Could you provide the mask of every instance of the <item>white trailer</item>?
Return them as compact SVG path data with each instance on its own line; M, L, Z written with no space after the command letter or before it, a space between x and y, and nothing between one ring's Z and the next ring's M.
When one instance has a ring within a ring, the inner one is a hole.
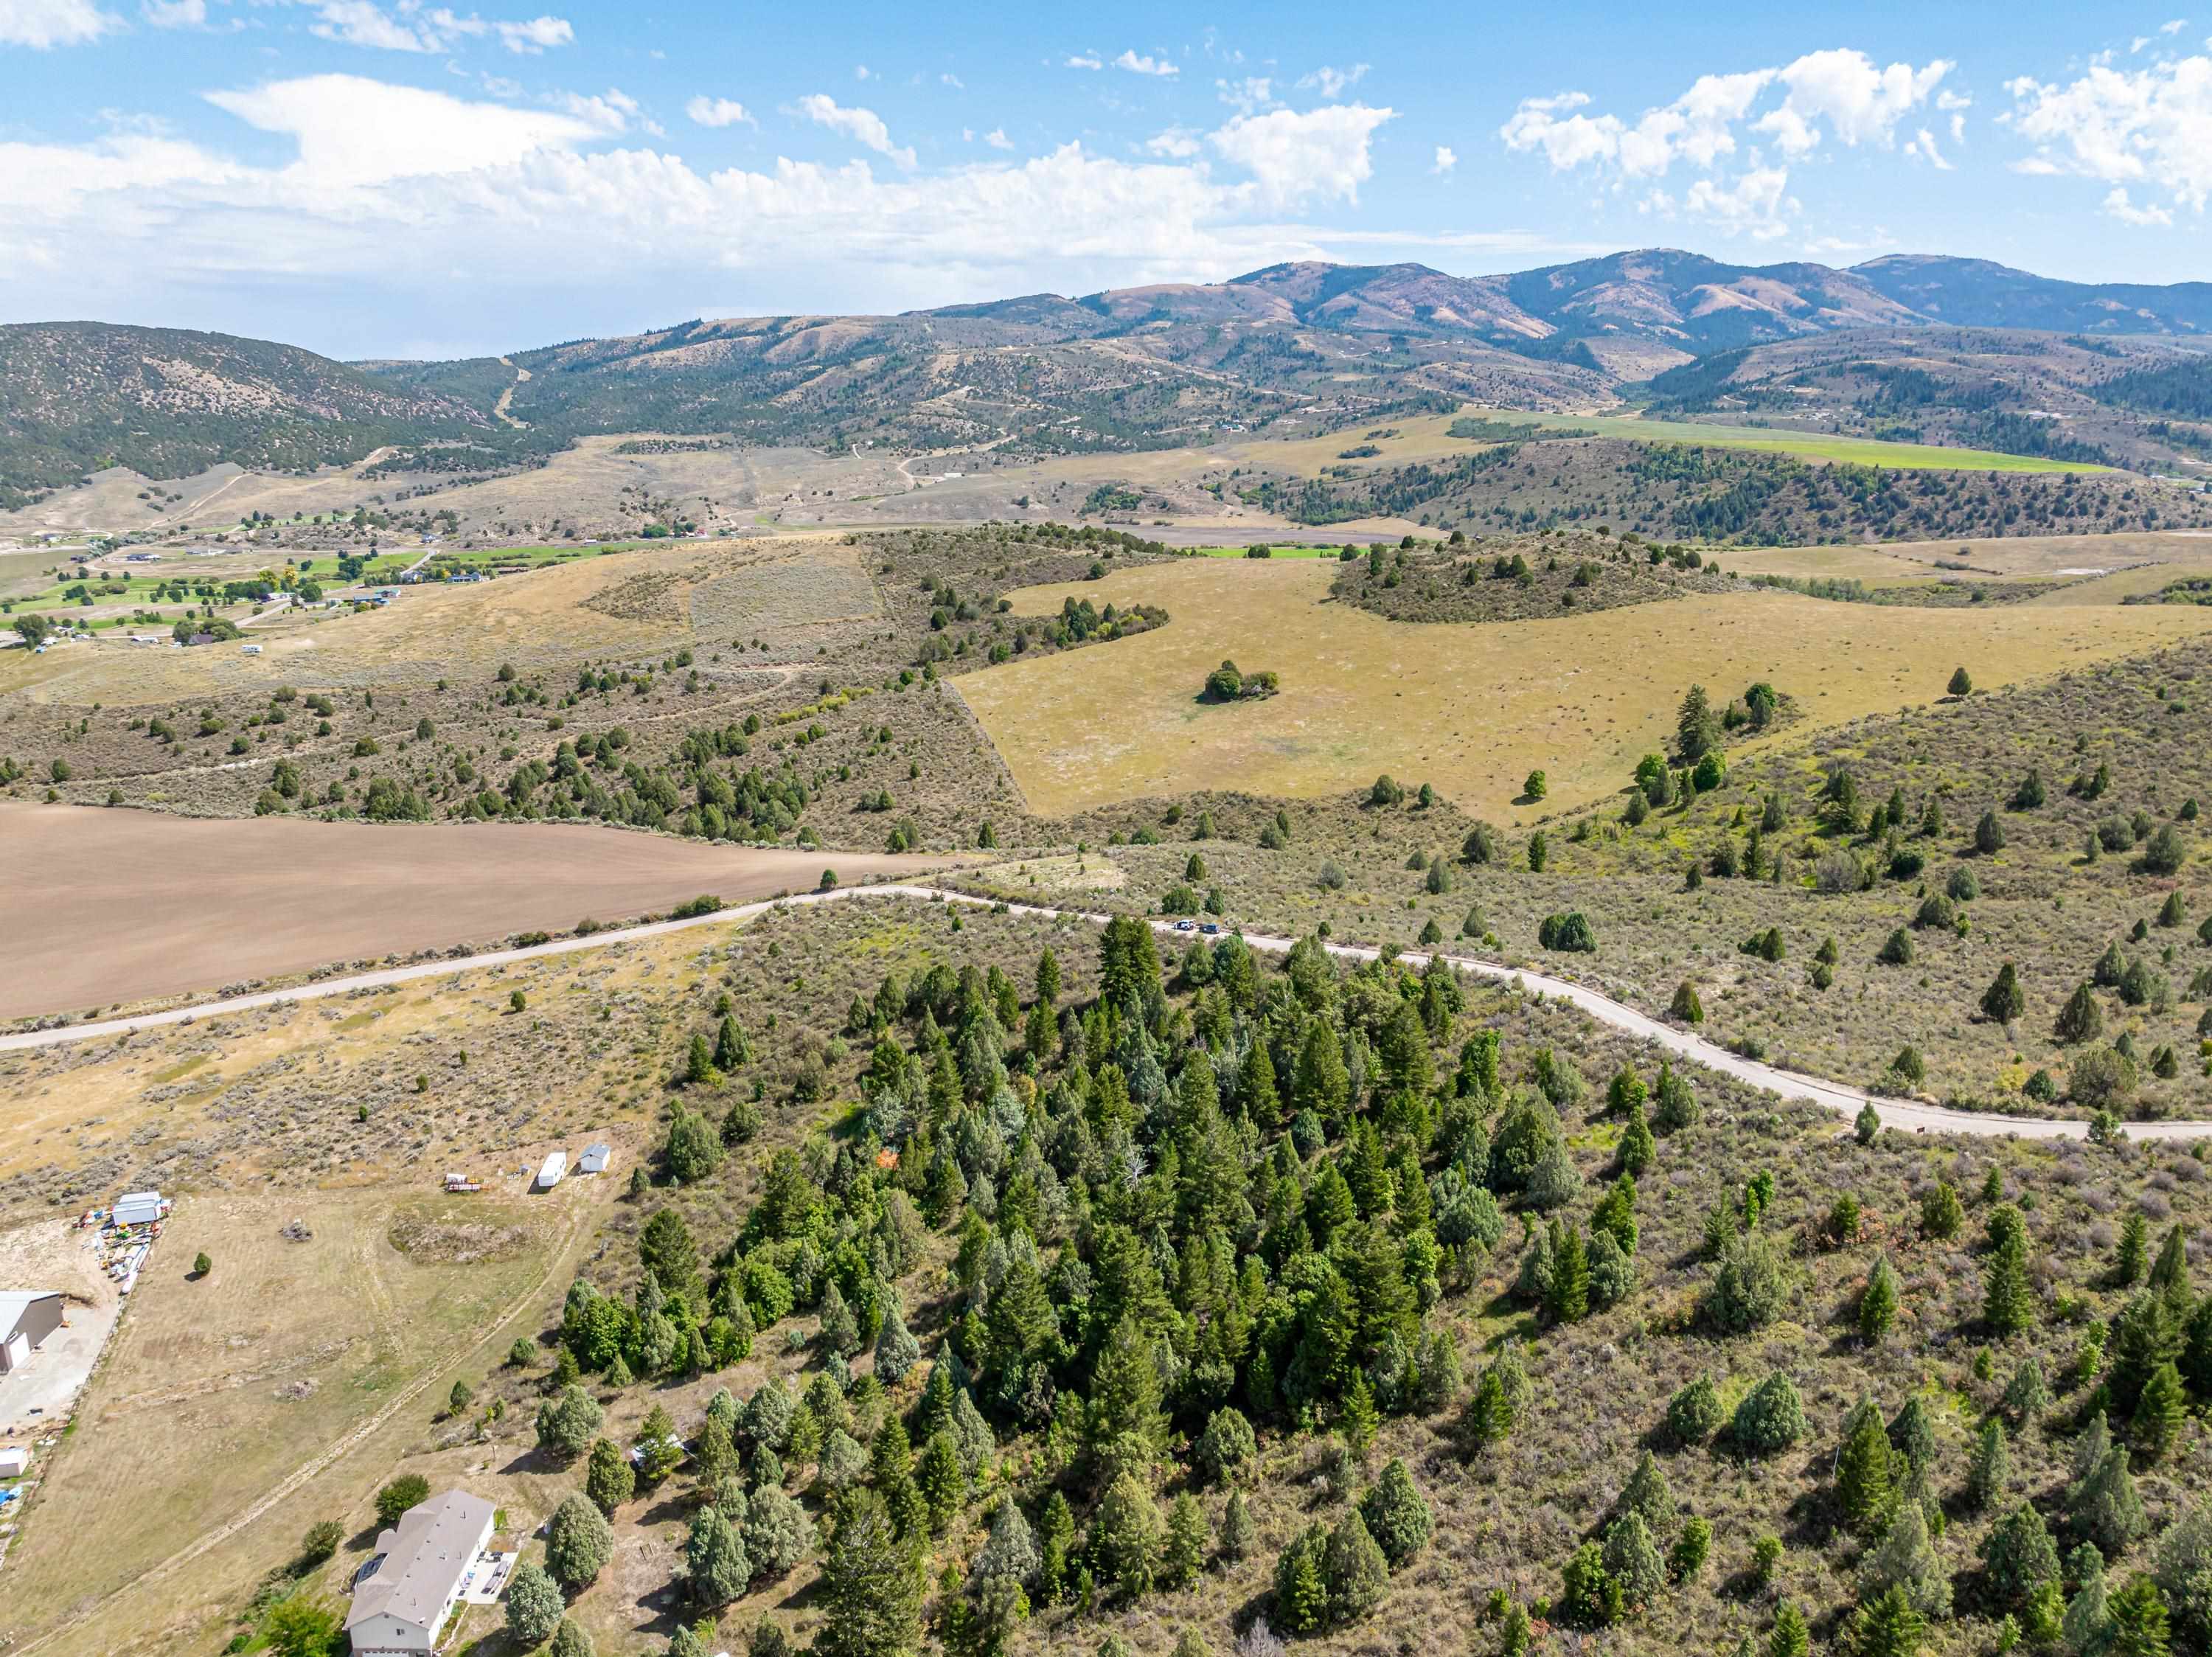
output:
M549 1191L560 1184L568 1171L568 1159L565 1150L556 1150L547 1155L536 1177L536 1188L542 1191Z

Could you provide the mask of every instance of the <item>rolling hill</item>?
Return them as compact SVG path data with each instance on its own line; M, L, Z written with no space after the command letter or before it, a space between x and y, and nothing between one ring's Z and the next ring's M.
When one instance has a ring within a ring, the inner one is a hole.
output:
M460 435L486 423L483 415L458 398L407 388L297 347L217 334L83 322L0 326L0 508L118 463L154 478L180 478L223 460L261 469L306 472L331 462L357 460L380 446Z
M2146 445L2139 414L2187 411L2098 393L2107 381L2194 370L2198 342L2212 332L2212 284L2069 283L1972 259L1890 255L1848 270L1802 262L1752 267L1662 248L1626 253L1517 273L1460 277L1419 265L1277 264L1219 283L1156 283L1071 298L1046 293L898 314L695 319L665 329L449 362L337 362L291 346L173 330L62 322L0 327L0 504L118 462L152 477L179 477L220 460L287 471L358 459L377 447L470 440L471 468L519 461L586 435L637 430L731 434L740 442L928 448L990 443L1009 456L1174 448L1297 414L1325 428L1468 402L1536 409L1589 409L1646 381L1671 413L1759 410L1764 418L1818 416L1837 429L1923 433L1928 441L2140 463L2191 451L2187 431Z

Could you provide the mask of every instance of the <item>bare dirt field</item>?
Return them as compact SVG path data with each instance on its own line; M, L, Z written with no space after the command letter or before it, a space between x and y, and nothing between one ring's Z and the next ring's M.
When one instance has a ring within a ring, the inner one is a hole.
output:
M0 906L15 916L48 917L11 928L0 949L0 1017L11 1018L112 1005L309 970L330 963L504 938L521 929L568 929L587 917L609 921L664 909L704 892L734 902L814 887L830 861L845 881L940 867L944 859L742 848L575 825L384 825L278 819L192 819L143 812L0 804Z
M1426 780L1470 813L1512 821L1528 772L1547 772L1547 812L1588 802L1620 786L1641 754L1664 747L1681 697L1693 680L1727 698L1764 679L1799 703L1802 732L1939 698L1954 666L1990 687L2154 648L2212 628L2212 613L2194 607L2082 602L2100 583L2083 583L2075 602L1936 610L1832 602L1773 591L1731 592L1537 621L1471 624L1394 623L1328 599L1333 567L1311 561L1198 560L1014 594L1018 613L1056 612L1066 597L1164 605L1170 624L1100 649L1007 664L956 681L1038 813L1054 817L1127 799L1212 789L1311 798L1364 787L1386 772L1409 788ZM1282 675L1281 693L1261 702L1216 706L1199 700L1206 675L1223 659Z

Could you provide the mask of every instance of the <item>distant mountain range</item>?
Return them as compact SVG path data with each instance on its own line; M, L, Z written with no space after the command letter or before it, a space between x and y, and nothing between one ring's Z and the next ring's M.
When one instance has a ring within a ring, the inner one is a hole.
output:
M1700 385L1701 406L1729 405L1729 381L1773 381L1761 350L1825 337L1878 363L1911 358L1970 329L1980 381L2045 354L2056 336L2088 368L2066 383L2186 371L2212 330L2212 285L2063 283L1978 259L1894 254L1844 270L1803 262L1750 267L1659 248L1504 275L1458 277L1419 265L1278 264L1220 283L1159 283L1073 297L1040 294L900 314L699 320L648 332L456 362L340 363L290 346L181 331L76 322L0 326L0 507L117 463L156 477L179 477L221 460L289 470L358 460L380 447L411 450L425 470L498 470L592 432L732 433L739 442L945 447L990 441L1012 453L1130 449L1188 442L1225 427L1250 429L1316 402L1351 417L1464 402L1545 408L1590 406L1686 364L1739 352Z

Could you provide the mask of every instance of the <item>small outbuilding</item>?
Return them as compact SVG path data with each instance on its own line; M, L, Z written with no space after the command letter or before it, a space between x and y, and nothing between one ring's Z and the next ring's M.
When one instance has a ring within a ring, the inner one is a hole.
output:
M605 1142L595 1142L586 1148L578 1162L577 1172L580 1174L597 1174L607 1170L611 1158L611 1148Z
M64 1320L64 1299L59 1291L0 1291L0 1374L20 1369L53 1332L62 1327Z
M162 1198L157 1190L125 1194L118 1199L112 1212L113 1223L119 1227L130 1227L155 1223L163 1217Z

